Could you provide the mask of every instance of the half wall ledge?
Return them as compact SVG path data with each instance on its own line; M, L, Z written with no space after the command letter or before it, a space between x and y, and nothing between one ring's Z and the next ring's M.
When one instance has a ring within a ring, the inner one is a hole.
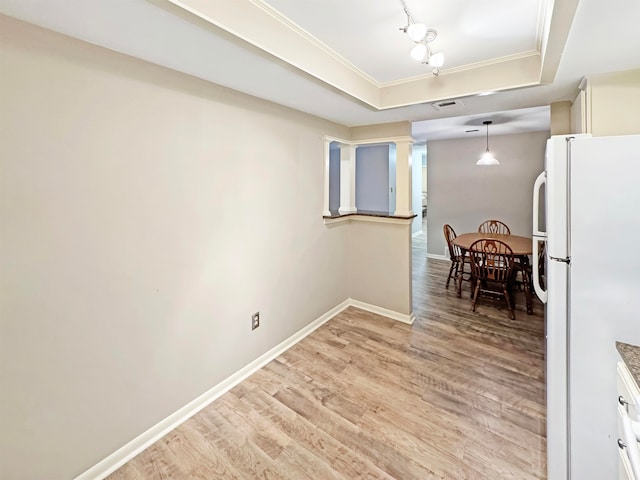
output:
M331 224L349 221L361 221L398 224L410 224L417 215L418 214L404 215L396 215L391 212L376 211L362 210L358 210L357 212L341 214L337 211L330 211L330 215L323 215L323 220L325 224Z

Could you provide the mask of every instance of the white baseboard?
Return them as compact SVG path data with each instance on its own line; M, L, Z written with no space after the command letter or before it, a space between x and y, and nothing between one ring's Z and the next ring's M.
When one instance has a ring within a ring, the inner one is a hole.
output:
M175 428L204 408L259 369L304 338L350 305L350 299L347 299L287 339L186 405L164 419L98 463L75 478L75 480L102 480Z
M351 306L374 313L411 325L415 321L415 317L413 313L409 314L404 314L384 308L374 305L363 302L350 298L348 301L350 306Z
M187 420L255 372L290 348L346 308L351 306L382 315L411 325L416 317L412 314L408 315L397 312L349 298L330 310L308 325L258 358L207 391L132 440L101 461L78 476L73 480L102 480L171 431Z
M414 238L418 236L423 234L425 232L422 230L420 230L412 234L412 238Z
M427 253L426 257L431 259L435 259L440 260L450 261L450 258L447 256L443 255L439 255L435 254Z

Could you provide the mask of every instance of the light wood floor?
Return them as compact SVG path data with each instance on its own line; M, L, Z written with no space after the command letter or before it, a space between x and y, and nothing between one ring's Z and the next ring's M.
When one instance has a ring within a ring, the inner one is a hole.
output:
M449 263L425 258L423 235L414 240L414 307L417 319L413 327L353 308L343 312L115 472L109 479L396 479L400 480L423 479L544 479L545 475L544 330L541 304L535 304L535 315L527 315L520 297L515 321L509 320L507 309L484 303L472 314L467 287L459 300L453 287L443 288Z

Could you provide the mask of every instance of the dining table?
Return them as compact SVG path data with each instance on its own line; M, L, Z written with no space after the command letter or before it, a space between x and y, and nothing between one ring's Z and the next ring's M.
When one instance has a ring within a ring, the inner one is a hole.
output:
M481 239L489 239L500 240L510 247L516 260L522 265L523 283L523 289L525 294L527 313L533 314L532 303L531 280L529 277L529 257L532 253L532 238L517 235L488 233L472 232L458 235L452 242L461 249L463 257L466 256L469 249L474 242ZM458 296L461 296L462 281L458 281Z

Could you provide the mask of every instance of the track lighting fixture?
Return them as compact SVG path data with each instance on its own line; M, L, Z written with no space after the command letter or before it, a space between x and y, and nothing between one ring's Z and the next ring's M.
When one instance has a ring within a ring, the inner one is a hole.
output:
M402 5L407 18L407 25L399 29L407 34L415 44L410 53L411 57L416 60L429 65L433 68L432 73L438 77L440 69L444 63L444 54L441 52L433 53L429 44L434 41L438 34L437 30L428 28L425 24L415 22L403 0L401 0Z

